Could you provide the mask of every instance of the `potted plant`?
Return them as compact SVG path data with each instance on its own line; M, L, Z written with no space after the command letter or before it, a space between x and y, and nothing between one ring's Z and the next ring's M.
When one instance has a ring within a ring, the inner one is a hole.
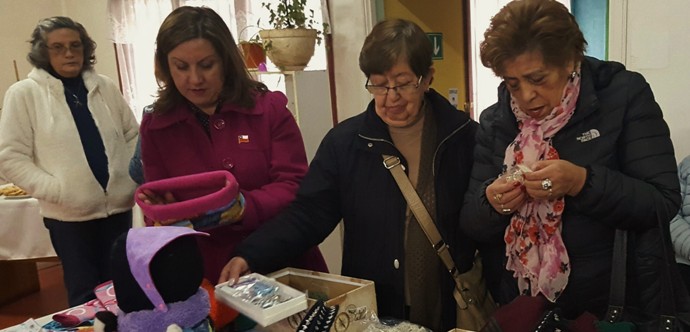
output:
M307 0L281 0L275 9L270 3L262 3L262 7L269 11L269 17L268 22L273 29L263 29L259 31L267 56L277 67L284 71L291 70L302 70L308 63L314 53L315 44L321 42L321 37L327 28L325 23L322 30L314 29L315 22L313 9L307 13L305 6Z
M248 69L257 69L261 63L266 63L266 53L263 46L258 34L248 40L242 40L238 43L240 51L242 54L244 62Z

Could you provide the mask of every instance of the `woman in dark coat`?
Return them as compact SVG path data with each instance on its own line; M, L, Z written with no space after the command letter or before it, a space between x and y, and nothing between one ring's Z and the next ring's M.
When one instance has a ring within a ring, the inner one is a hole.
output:
M269 270L282 260L292 257L325 239L342 219L344 223L344 237L342 274L374 281L379 316L408 320L436 331L447 331L456 326L453 281L409 210L407 203L390 172L383 164L382 154L399 157L410 180L422 198L443 238L450 246L455 263L461 273L471 268L475 249L474 244L458 230L458 219L471 168L476 124L466 113L457 110L443 97L429 87L433 79L432 47L424 32L416 24L402 20L388 20L377 24L366 40L360 54L360 67L367 79L366 87L374 96L366 111L337 125L324 138L299 189L296 199L286 212L252 235L238 247L237 256L227 264L220 280L236 279L243 272Z
M670 220L678 209L680 200L673 147L667 126L649 85L640 74L628 71L619 63L602 61L583 56L586 42L574 18L563 5L553 0L523 0L510 3L492 18L481 47L481 62L504 80L499 89L498 102L481 113L471 182L461 220L461 228L486 248L494 248L493 256L485 249L484 262L495 299L505 304L519 293L543 297L560 305L567 317L575 317L587 310L602 318L607 308L615 229L644 230L657 226L657 211L664 220ZM658 299L658 289L644 284L640 297L631 299L631 305L643 307L653 302L641 299Z

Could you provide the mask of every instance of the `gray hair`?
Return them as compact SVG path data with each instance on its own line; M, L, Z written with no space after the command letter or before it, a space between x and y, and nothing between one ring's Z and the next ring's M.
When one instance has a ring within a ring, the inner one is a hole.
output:
M90 70L96 62L95 53L96 44L94 40L90 38L84 27L80 23L73 21L70 17L56 16L40 20L31 35L31 49L27 56L28 61L37 68L51 72L55 72L50 63L47 45L47 34L55 30L65 28L71 29L78 32L83 46L83 64L82 71Z

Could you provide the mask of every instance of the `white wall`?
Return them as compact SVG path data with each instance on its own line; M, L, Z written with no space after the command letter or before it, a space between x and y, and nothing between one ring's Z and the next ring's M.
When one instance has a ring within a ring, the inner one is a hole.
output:
M690 109L687 96L690 89L690 30L690 23L687 19L687 13L690 13L690 0L665 0L661 1L635 0L610 0L609 59L622 62L631 70L639 72L644 75L651 87L669 125L678 163L690 153Z
M0 52L0 97L4 97L4 93L10 85L16 82L12 60L16 60L20 79L25 78L31 68L26 59L28 45L27 41L37 21L42 18L59 15L69 16L83 24L98 45L96 52L97 61L96 70L100 73L108 76L117 82L117 71L115 55L110 37L110 30L107 17L107 0L0 0L0 39L3 43L3 52ZM338 117L340 121L362 112L370 100L370 96L363 87L365 80L358 66L358 55L365 37L372 28L375 18L373 11L375 0L330 0L333 36L335 42L334 49L335 66L334 73L337 84L336 91L337 95Z
M494 74L492 70L483 66L480 59L479 47L484 38L484 33L489 26L491 18L506 5L513 0L469 0L470 21L472 22L469 33L470 39L469 44L471 57L468 62L470 67L469 71L471 83L470 102L473 118L478 121L481 113L484 110L497 102L497 88L502 80ZM562 3L569 9L571 0L557 0Z
M97 61L96 70L100 73L108 76L117 82L117 71L115 55L110 37L110 30L107 17L107 0L0 0L0 38L3 42L3 52L0 52L0 97L2 97L9 86L16 81L14 71L13 60L16 60L20 79L25 78L31 68L26 59L30 34L39 19L51 16L61 15L68 16L83 24L91 36L98 44L96 52ZM375 20L373 12L374 0L339 0L330 2L334 43L334 58L336 64L334 71L336 82L338 117L340 121L362 112L370 100L370 96L363 87L364 78L358 67L358 55L365 37L371 29Z
M29 41L31 33L40 19L53 16L68 16L84 25L87 31L98 45L96 52L97 63L95 67L98 72L108 76L117 82L117 70L113 48L109 38L109 29L106 12L107 0L93 0L89 1L73 0L0 0L0 41L2 41L2 52L0 52L0 98L4 98L5 92L9 86L17 81L13 64L16 60L19 79L24 79L32 68L26 59L29 48Z
M375 21L374 4L375 0L330 0L330 5L333 39L334 62L336 63L334 70L336 86L336 94L338 113L338 122L363 112L371 99L371 95L364 89L365 77L359 69L359 54L365 38L373 27Z
M108 76L118 83L118 75L114 47L112 41L110 27L107 14L107 0L91 0L87 1L81 0L63 0L65 11L65 15L81 23L87 30L91 38L95 40L97 44L96 55L97 62L95 67L98 73ZM0 0L1 1L11 1L9 0Z
M19 79L25 78L31 67L26 59L29 48L28 42L30 35L38 20L45 17L56 15L62 15L61 10L60 1L48 0L16 1L18 0L0 0L0 39L3 45L0 54L0 96L4 97L5 92L9 86L17 81L13 64L13 61L16 61Z
M473 22L470 28L470 50L471 58L469 59L471 80L470 105L474 119L478 121L482 111L497 102L497 88L501 82L501 78L497 77L492 70L483 66L479 56L479 45L484 39L484 32L489 26L491 17L497 13L501 8L507 4L511 0L473 0L469 2L470 21Z

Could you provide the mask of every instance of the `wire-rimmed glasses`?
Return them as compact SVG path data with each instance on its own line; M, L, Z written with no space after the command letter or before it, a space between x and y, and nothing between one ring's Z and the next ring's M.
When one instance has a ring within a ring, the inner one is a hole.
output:
M393 90L399 95L409 95L415 92L421 84L423 76L419 76L418 80L416 82L412 82L396 86L391 87L380 85L373 85L369 84L369 79L368 77L364 87L372 94L378 96L384 96L388 94L389 90Z
M72 52L81 52L83 49L83 44L79 42L75 42L68 45L58 44L54 44L46 47L51 52L55 54L61 54L59 55L65 54L68 50Z

